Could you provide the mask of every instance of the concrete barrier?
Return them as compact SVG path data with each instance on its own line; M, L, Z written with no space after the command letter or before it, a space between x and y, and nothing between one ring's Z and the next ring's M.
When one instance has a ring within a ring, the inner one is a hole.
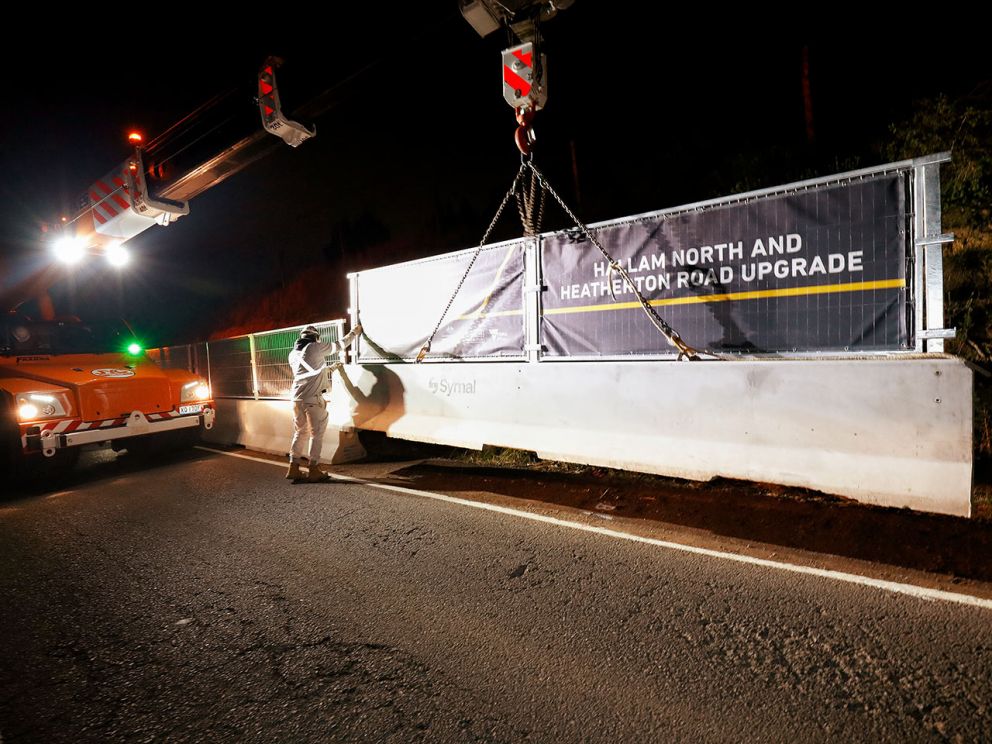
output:
M289 452L293 428L292 402L282 400L219 399L217 403L217 414L214 428L205 434L205 441L218 444L239 444L259 451L286 456ZM353 429L343 430L334 426L328 426L324 441L321 462L336 464L361 459L366 453Z
M701 480L720 476L811 488L868 503L963 516L970 516L972 468L972 371L958 359L940 356L908 359L786 360L678 363L672 362L448 363L348 366L335 376L345 382L332 387L331 426L375 430L397 438L475 448L488 444L535 451L540 457Z

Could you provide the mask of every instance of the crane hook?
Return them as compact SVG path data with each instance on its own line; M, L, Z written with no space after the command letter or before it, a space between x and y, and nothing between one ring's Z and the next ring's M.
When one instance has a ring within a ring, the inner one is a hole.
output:
M518 126L515 132L514 140L516 145L522 156L526 157L530 156L534 142L536 141L536 134L531 126L536 114L536 109L526 106L521 106L515 110L515 115Z

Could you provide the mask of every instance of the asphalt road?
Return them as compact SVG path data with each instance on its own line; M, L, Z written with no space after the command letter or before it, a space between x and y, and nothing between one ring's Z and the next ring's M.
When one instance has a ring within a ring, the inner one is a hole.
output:
M0 737L4 741L418 741L659 741L988 740L992 735L992 611L661 548L358 484L290 485L272 465L199 453L145 471L109 465L58 493L0 501Z

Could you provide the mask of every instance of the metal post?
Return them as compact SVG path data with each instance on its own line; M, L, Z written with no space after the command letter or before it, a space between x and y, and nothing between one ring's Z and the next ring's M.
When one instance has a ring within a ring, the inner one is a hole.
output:
M209 342L204 341L204 345L206 354L206 360L208 383L212 395L215 395L214 390L212 382L211 367L210 361Z
M939 353L944 352L944 338L954 338L954 329L944 329L942 254L943 245L953 242L953 235L942 234L941 219L940 178L939 169L940 163L950 161L949 155L943 155L920 159L914 167L913 189L914 193L914 278L916 351Z
M250 365L252 377L252 382L253 396L255 400L259 400L259 389L257 369L256 358L255 334L249 334L250 361Z
M360 322L359 302L358 273L348 273L347 277L349 281L349 290L350 304L348 311L350 322L350 327L353 328ZM350 353L351 360L357 361L360 357L362 340L360 336L355 342ZM343 357L347 360L349 352L343 352Z
M920 241L925 234L925 219L924 196L925 190L923 172L924 167L915 167L913 173L913 264L914 268L913 283L914 310L915 348L916 352L924 352L926 348L923 333L925 326L925 314L924 263L922 259Z
M343 319L333 321L332 326L334 327L336 335L336 340L340 341L345 335L345 322ZM349 357L349 348L343 348L339 355L339 362L348 363Z
M530 240L524 246L524 256L525 266L523 294L524 314L524 328L525 350L528 363L540 363L542 350L541 337L541 293L543 289L540 254L540 236Z
M939 165L924 166L923 172L925 208L924 215L926 244L924 248L924 268L926 291L926 325L928 329L942 329L944 325L943 302L942 255L943 243L931 243L932 239L941 237L941 214ZM944 352L944 340L938 339L927 339L927 352Z

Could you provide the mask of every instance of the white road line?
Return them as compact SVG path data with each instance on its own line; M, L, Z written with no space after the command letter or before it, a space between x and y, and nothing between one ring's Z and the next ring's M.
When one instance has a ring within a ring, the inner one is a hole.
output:
M530 520L688 553L801 574L810 575L912 596L920 599L943 601L988 609L992 609L992 600L965 594L872 578L849 573L771 560L694 546L631 534L617 530L534 513L498 505L464 499L448 495L380 483L331 473L335 480L358 483L374 488L417 496L522 518ZM281 467L287 466L282 462L199 446L199 450Z

